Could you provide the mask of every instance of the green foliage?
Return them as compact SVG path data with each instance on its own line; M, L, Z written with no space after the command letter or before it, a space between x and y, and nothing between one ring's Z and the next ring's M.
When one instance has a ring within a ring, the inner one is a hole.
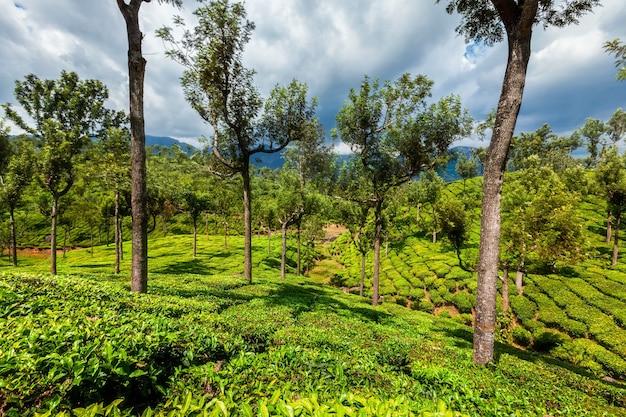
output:
M531 343L532 339L532 335L531 332L520 326L516 326L513 328L512 335L513 341L517 344L524 347L528 347Z
M563 344L570 340L567 336L557 331L551 330L541 330L534 335L533 346L534 349L540 351L549 351L554 348Z
M536 312L537 306L532 301L525 297L521 296L515 296L510 298L510 304L513 311L518 318L523 321L534 319Z

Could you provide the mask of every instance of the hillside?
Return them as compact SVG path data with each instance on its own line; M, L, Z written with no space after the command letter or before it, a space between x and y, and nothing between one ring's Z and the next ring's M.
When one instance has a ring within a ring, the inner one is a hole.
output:
M28 258L18 273L4 267L0 279L0 407L4 415L29 415L51 409L50 415L74 409L75 415L175 415L410 415L436 416L471 415L568 415L615 416L626 415L626 387L620 383L608 383L585 369L539 353L498 344L498 363L492 367L477 367L471 363L471 328L457 320L413 310L389 301L376 309L359 296L345 294L310 278L298 278L290 274L285 282L278 279L279 239L273 237L271 253L266 253L266 239L259 237L255 247L255 284L246 285L241 276L241 237L231 237L225 250L222 238L200 239L198 258L191 258L189 235L151 240L149 294L136 295L128 293L129 252L125 256L122 276L112 276L113 247L96 247L93 255L87 250L72 251L59 260L60 277L52 278L39 272L47 270L46 258Z

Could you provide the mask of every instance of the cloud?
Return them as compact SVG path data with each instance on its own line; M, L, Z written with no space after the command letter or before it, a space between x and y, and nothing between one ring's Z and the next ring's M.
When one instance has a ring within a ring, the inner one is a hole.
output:
M405 72L424 74L434 81L433 100L451 93L460 94L464 104L475 118L483 118L497 104L506 62L507 45L499 44L489 48L479 44L466 45L454 31L460 16L446 14L443 5L432 2L407 2L403 0L344 2L328 0L246 0L247 17L257 25L244 57L246 65L258 71L254 80L262 95L267 95L276 83L285 85L295 78L308 84L310 94L319 97L318 114L327 131L334 127L336 115L351 88L357 88L365 75L383 80L393 80ZM13 102L14 81L32 72L42 78L58 78L61 70L75 71L83 78L98 78L110 88L110 107L125 109L128 102L127 45L124 21L114 1L55 0L51 1L23 0L1 0L0 31L3 41L0 45L0 102ZM626 107L624 91L626 84L616 82L612 59L601 50L603 41L623 36L623 23L626 18L626 4L621 0L607 0L594 13L582 18L580 25L559 29L534 29L533 50L518 131L531 131L548 122L556 132L568 132L579 126L587 116L607 119L617 107ZM145 85L146 132L150 134L188 139L210 134L210 129L185 102L179 80L184 69L164 56L164 46L154 33L157 28L172 24L172 17L177 14L194 24L192 13L198 2L186 1L182 10L157 2L143 3L140 16L144 39L143 50L147 61Z

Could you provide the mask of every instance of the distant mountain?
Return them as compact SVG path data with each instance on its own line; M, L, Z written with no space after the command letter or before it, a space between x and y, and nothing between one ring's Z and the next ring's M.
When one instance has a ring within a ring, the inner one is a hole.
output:
M440 175L448 182L461 179L456 170L456 162L460 154L470 155L473 147L461 146L450 148L451 157L445 169L440 172ZM258 167L266 167L273 170L282 167L284 163L282 152L268 154L260 153L253 155L251 162ZM146 146L155 145L169 147L175 144L185 151L189 146L193 152L194 147L171 137L161 136L146 135ZM343 161L347 159L348 155L339 155L339 162Z
M154 145L166 147L170 147L174 145L174 144L178 145L181 149L186 150L190 147L193 149L195 149L192 145L178 140L171 137L164 136L160 136L146 135L146 146L152 146Z

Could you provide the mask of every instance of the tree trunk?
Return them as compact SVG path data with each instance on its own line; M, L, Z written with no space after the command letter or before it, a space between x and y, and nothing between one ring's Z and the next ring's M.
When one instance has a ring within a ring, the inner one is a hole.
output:
M296 276L300 277L301 271L301 227L299 222L298 221L297 228L297 267Z
M271 251L271 229L269 226L267 229L267 254L270 255Z
M286 258L286 235L287 223L282 221L281 226L281 276L281 280L285 280Z
M10 220L10 237L11 241L10 248L10 254L13 266L18 267L17 256L16 230L15 228L14 207L11 206L9 210Z
M606 243L609 244L611 240L612 232L612 220L611 211L609 210L607 210L607 218L606 237Z
M509 149L521 105L530 52L532 27L536 13L536 8L534 13L525 9L523 19L514 27L507 25L509 53L491 141L488 149L484 170L483 191L478 270L478 283L476 297L476 316L474 328L473 359L476 364L486 364L494 361L494 334L496 318L496 303L501 223L500 211L502 187ZM511 30L516 35L512 37Z
M144 114L144 82L146 62L142 55L142 35L139 25L139 13L140 7L144 0L131 0L127 5L124 0L117 0L118 6L126 22L128 43L129 93L130 98L129 103L131 143L131 199L132 221L132 257L131 280L131 292L147 293L148 269L148 221L147 204L145 135Z
M197 252L197 218L194 218L193 221L193 240L192 257L195 258L196 258Z
M432 242L435 243L437 242L437 218L435 208L433 204L433 210L432 214L433 218L433 225L432 238Z
M523 271L525 264L525 263L524 259L522 259L519 264L517 268L516 273L515 283L518 293L519 296L523 295Z
M366 257L366 253L361 253L361 271L359 293L359 294L362 298L364 294L364 285L365 275Z
M373 292L372 305L374 306L378 305L379 301L379 280L380 258L381 235L382 227L382 202L377 202L375 209L375 222L374 245L374 254L373 277Z
M251 203L251 185L249 167L249 160L246 159L242 172L243 186L244 220L244 278L249 282L247 283L252 284L252 226Z
M615 216L615 222L614 243L613 248L612 265L616 265L618 260L619 242L619 235L621 219L621 211L619 208Z
M508 292L509 284L509 275L508 264L503 267L503 276L501 277L502 285L502 308L505 315L509 309L509 296Z
M115 195L115 205L114 212L115 232L114 230L115 238L115 263L114 270L115 274L120 274L121 246L121 231L119 215L120 214L119 199L119 191L116 190Z
M53 195L51 212L51 228L50 251L50 271L52 275L57 275L56 249L56 239L57 231L56 233L57 223L58 201L58 196Z

